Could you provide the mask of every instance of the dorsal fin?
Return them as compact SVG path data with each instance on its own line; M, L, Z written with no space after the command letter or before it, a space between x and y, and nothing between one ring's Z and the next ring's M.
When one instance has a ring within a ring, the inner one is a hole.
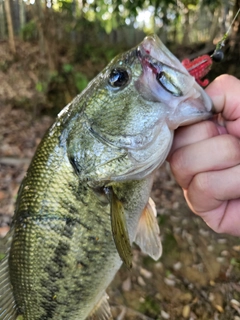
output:
M3 240L5 241L6 250L6 254L4 258L0 261L0 319L3 320L15 320L17 317L16 304L14 299L12 287L10 282L9 271L9 267L8 263L9 257L9 252L11 244L12 236L12 232L9 232Z
M113 319L108 301L108 296L105 292L103 296L94 308L86 320L113 320Z
M160 236L160 231L156 216L157 215L154 201L150 197L148 202L143 211L138 224L135 240L135 242L141 249L145 253L155 260L157 260L161 257L162 253L162 246Z

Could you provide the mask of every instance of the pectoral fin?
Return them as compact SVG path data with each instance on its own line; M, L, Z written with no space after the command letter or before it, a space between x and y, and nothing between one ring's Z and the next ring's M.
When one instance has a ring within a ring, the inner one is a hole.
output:
M99 302L94 308L86 320L113 320L111 312L110 307L107 300L108 298L108 296L105 292L102 298L101 298Z
M9 251L11 243L11 233L9 233L6 237L6 248L7 246L6 256L0 262L0 319L9 320L14 320L17 318L16 305L13 294L12 286L10 282L9 271L8 258L9 260Z
M109 189L111 208L111 221L113 237L116 247L118 251L119 255L126 266L130 269L132 266L132 252L128 233L124 209L122 202L119 200L115 194L112 189Z
M157 215L154 201L150 197L148 202L143 211L138 224L137 231L135 239L135 243L141 248L141 250L155 260L157 260L161 257L162 253L162 246L160 236L160 231L156 216Z

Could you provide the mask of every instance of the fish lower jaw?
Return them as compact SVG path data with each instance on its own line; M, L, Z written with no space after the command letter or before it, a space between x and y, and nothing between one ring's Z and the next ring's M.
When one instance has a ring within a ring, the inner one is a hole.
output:
M131 169L127 171L127 172L120 176L116 177L117 180L127 180L134 179L138 180L146 178L148 176L164 162L170 150L172 144L173 136L173 131L169 130L169 129L166 125L165 128L162 128L162 131L155 135L155 139L146 148L142 149L129 150L128 155L132 162Z
M144 166L138 168L134 168L133 170L128 172L121 176L116 177L115 179L113 178L112 180L120 181L127 180L140 180L144 179L152 174L154 170L158 168L163 162L163 161L161 162L154 162Z
M201 121L210 119L212 115L208 112L199 112L199 113L192 115L188 117L184 116L182 118L178 117L177 119L173 118L170 118L166 120L166 122L170 130L174 131L175 130L179 127L181 126L185 126L193 124Z

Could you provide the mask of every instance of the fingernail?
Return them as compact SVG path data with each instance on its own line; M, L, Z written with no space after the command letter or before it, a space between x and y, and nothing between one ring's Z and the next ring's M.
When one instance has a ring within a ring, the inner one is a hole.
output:
M216 125L219 135L225 134L228 133L226 127L226 122L224 118L223 118L221 113L220 113L216 115L215 115L213 119L213 121Z
M217 116L217 124L222 127L225 127L225 119L223 118L221 113L220 112Z

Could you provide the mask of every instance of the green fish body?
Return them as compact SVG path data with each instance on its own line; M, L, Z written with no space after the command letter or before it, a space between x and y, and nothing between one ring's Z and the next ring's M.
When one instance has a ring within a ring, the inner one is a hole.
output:
M154 170L164 161L171 147L174 130L179 126L207 119L211 113L211 101L179 62L164 46L156 36L144 38L140 45L127 52L116 57L89 85L86 89L61 111L53 125L46 134L39 146L20 188L15 212L10 231L6 239L8 249L5 257L0 263L0 320L20 319L29 320L66 319L77 320L93 319L106 320L112 318L105 291L123 262L131 268L131 251L130 246L134 240L141 249L155 259L161 256L161 246L158 227L153 205L149 196L151 190Z

